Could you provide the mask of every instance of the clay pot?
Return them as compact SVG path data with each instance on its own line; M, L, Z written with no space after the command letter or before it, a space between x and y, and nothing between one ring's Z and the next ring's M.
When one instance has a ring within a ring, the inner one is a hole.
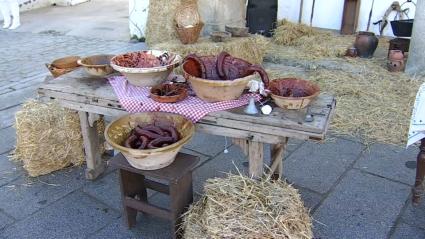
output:
M405 63L404 65L404 60L396 60L392 61L390 60L387 64L388 70L391 72L399 72L404 70L404 69Z
M400 61L404 60L404 55L402 51L400 50L390 50L389 55L389 57L388 57L390 61Z
M188 97L188 93L187 89L182 87L175 84L161 84L151 88L150 95L151 99L152 99L157 102L162 103L175 103L183 100Z
M378 45L379 40L378 39L373 32L369 32L361 31L357 34L354 46L357 50L358 56L362 57L363 58L371 58L373 55Z
M352 57L357 57L357 49L355 47L351 47L347 49L345 55L345 56Z

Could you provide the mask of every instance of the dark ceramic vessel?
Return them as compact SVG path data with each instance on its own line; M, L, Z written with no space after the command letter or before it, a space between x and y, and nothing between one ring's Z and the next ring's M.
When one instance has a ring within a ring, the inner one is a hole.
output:
M359 57L366 58L371 58L377 48L379 40L373 32L369 32L361 31L357 34L356 38L355 43L354 45L357 50L357 53Z

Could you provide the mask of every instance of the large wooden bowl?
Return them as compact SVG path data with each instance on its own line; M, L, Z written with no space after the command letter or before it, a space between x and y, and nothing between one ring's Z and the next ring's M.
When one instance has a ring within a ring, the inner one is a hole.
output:
M113 69L110 65L110 60L115 56L113 55L92 55L94 56L89 56L78 60L78 64L82 66L83 66L87 73L93 76L103 77L113 73Z
M136 168L144 170L154 170L166 167L174 161L177 154L184 145L190 140L194 133L195 127L191 121L180 115L161 112L146 112L144 113L140 113L127 115L113 121L106 127L105 136L106 141L115 149L121 152L131 165ZM175 126L182 138L178 142L162 148L141 150L123 147L123 144L130 134L131 130L139 124L149 124L155 121L168 122Z
M304 108L310 104L313 99L317 97L320 93L320 88L315 84L309 81L304 80L295 78L282 78L276 79L270 82L269 90L273 88L274 86L279 85L284 86L290 88L296 87L304 89L308 96L300 97L290 97L282 96L271 90L271 97L274 101L280 108L287 109L292 109L296 110Z
M172 63L168 65L156 67L146 68L138 68L126 67L120 66L114 63L116 58L121 56L117 56L111 60L111 66L117 71L124 75L127 79L129 83L136 86L145 87L151 87L163 83L167 78L173 70L176 67L180 64L182 60L181 56L177 55L176 56ZM153 50L145 51L145 53L151 54L155 56L159 56L165 53L166 51ZM131 54L130 52L126 54Z
M232 80L214 80L201 78L200 73L197 68L197 66L188 61L183 63L183 71L185 79L189 82L193 90L199 98L207 102L214 102L232 100L238 99L242 94L244 90L247 86L249 81L258 78L256 73L243 77ZM202 59L211 61L215 61L215 57L210 57L202 57Z

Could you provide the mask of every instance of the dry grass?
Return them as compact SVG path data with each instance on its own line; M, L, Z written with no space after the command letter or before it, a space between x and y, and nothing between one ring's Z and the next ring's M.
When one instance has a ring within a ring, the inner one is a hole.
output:
M256 64L261 64L268 48L269 40L264 37L257 35L253 35L249 37L233 38L232 37L229 41L216 43L207 38L200 38L198 42L194 44L190 44L186 45L182 44L179 40L174 40L157 44L152 47L154 49L168 50L179 54L183 56L183 57L191 53L195 53L199 55L217 55L222 51L226 51L233 56L237 57Z
M46 174L66 167L70 165L81 165L84 161L84 156L82 144L82 138L78 114L69 110L64 109L57 104L53 102L45 104L34 100L31 100L23 104L22 109L16 113L16 120L15 124L17 137L17 142L15 151L12 158L23 162L24 167L27 171L29 175L33 177Z
M318 83L324 92L328 92L336 97L337 101L336 113L332 121L332 129L341 134L362 138L365 143L377 142L398 145L405 145L412 109L417 91L421 83L425 82L425 78L418 78L414 79L403 73L392 73L387 71L384 60L379 58L367 59L357 59L341 59L342 64L352 64L352 71L332 70L320 68L306 72L306 78ZM291 76L295 75L290 72L271 72L272 78Z
M309 239L313 238L311 220L307 210L304 206L298 191L286 183L281 181L273 182L269 180L265 180L257 181L241 175L230 175L226 178L221 178L209 179L205 185L205 194L199 201L194 204L184 216L184 221L183 226L185 230L185 234L184 238L191 239L197 239L206 238L210 239L221 238L244 238L248 239L261 238L274 238Z

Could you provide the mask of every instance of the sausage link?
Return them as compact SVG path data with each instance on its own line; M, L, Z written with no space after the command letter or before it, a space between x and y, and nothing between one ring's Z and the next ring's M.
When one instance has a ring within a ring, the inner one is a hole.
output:
M133 135L131 135L131 136L126 139L128 140L125 140L124 145L125 147L129 148L133 148L134 142L135 144L135 140L137 140L137 136Z
M170 144L174 143L173 138L171 137L162 137L152 140L147 146L147 148L152 149L158 148L159 147L164 144Z

